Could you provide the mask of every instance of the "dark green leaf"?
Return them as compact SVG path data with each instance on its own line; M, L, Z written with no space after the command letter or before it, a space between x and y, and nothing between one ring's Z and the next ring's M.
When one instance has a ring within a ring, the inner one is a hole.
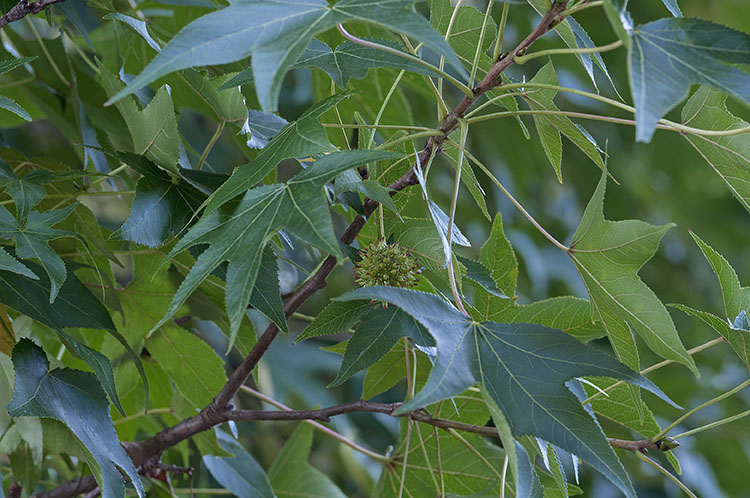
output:
M368 300L362 301L350 301L342 302L334 301L330 302L298 336L294 342L296 343L303 340L323 335L335 334L346 331L355 325L361 318L367 314L371 307Z
M53 226L65 220L77 208L77 202L62 209L52 210L41 213L35 209L31 211L26 220L19 221L4 207L0 205L0 238L16 239L16 255L23 259L33 259L39 262L49 278L45 280L50 284L49 300L50 304L54 302L67 276L67 272L65 264L58 254L49 246L49 242L64 237L72 237L84 240L81 236L76 233L65 230L54 229Z
M275 114L249 109L248 116L243 128L243 133L250 134L247 140L248 147L260 149L264 148L272 138L276 136L288 123L286 120Z
M508 299L508 297L500 290L489 269L480 262L460 256L456 256L459 262L466 267L466 278L470 279L481 286L484 290L497 297Z
M8 405L8 410L13 417L30 416L54 418L66 424L94 457L101 471L102 480L99 484L104 498L121 498L125 493L122 477L118 468L123 470L132 481L140 497L145 496L138 474L132 462L120 444L109 414L109 406L105 395L95 377L87 373L70 369L60 369L50 370L44 351L28 339L21 339L14 348L13 361L16 377L16 384L13 398Z
M281 298L278 264L276 256L271 246L269 245L265 247L261 260L255 287L250 297L250 304L260 311L284 332L288 332L288 328ZM234 338L230 338L230 349Z
M42 200L46 193L44 186L52 180L53 176L48 172L41 170L35 170L31 171L22 177L18 178L11 167L0 159L0 188L4 188L14 201L17 211L17 217L21 220L25 220L30 210Z
M129 85L110 99L114 102L140 89L165 74L190 67L221 64L237 61L252 55L252 67L258 99L264 111L275 110L283 77L304 52L315 34L325 31L339 23L358 21L397 31L418 39L437 52L444 54L448 61L464 74L463 69L444 38L433 30L424 18L412 10L410 0L397 0L385 3L371 0L343 0L331 6L326 0L291 1L239 0L222 9L199 18L182 29Z
M334 387L340 385L356 373L371 366L388 353L396 342L403 337L409 337L422 346L429 346L433 344L432 338L422 330L419 324L409 315L396 307L390 307L375 306L363 317L361 323L350 340L348 341L340 369L335 380L330 383L328 387Z
M257 498L275 498L268 478L262 468L250 454L236 440L226 433L217 429L216 433L220 446L228 452L232 453L235 457L218 457L211 455L204 455L202 460L213 476L222 486L238 497Z
M394 68L433 76L438 75L423 65L375 48L364 46L348 41L338 46L333 50L323 42L314 38L300 58L292 68L314 67L324 70L340 88L347 89L349 78L363 79L371 68L386 67ZM384 40L366 38L370 41L399 50L403 50L398 44Z
M543 439L581 457L615 484L628 496L635 496L630 480L596 422L585 411L574 395L566 388L565 383L576 376L597 375L626 380L669 400L654 384L609 356L576 340L557 330L530 324L506 324L474 321L459 312L447 302L434 295L403 289L380 287L368 287L349 292L339 299L379 299L398 306L426 327L437 343L437 360L426 384L413 399L399 408L398 413L404 413L458 394L480 381L508 421L514 436L532 435Z
M203 251L177 291L166 314L153 330L173 316L188 297L210 273L225 261L229 262L226 279L226 304L233 335L238 328L254 289L263 253L262 248L279 230L283 229L305 241L337 257L341 254L333 229L328 206L322 190L325 185L344 170L373 161L397 158L396 154L380 151L357 150L340 152L323 157L284 184L267 185L250 190L239 200L228 204L204 217L186 234L169 254L167 258L172 258L181 251L197 245L211 244L209 248Z
M733 65L746 63L750 58L750 35L734 29L703 20L683 18L666 18L638 26L633 30L629 64L631 87L636 110L636 141L649 143L660 118L686 97L692 83L709 85L745 101L750 101L750 75Z
M318 121L321 115L333 107L344 98L348 98L350 94L338 94L321 101L312 106L296 121L284 127L261 151L253 161L236 169L230 178L212 194L206 204L206 209L208 213L256 185L273 170L282 160L292 158L303 158L318 154L334 152L336 148L331 144L323 127ZM272 129L266 132L272 134Z
M36 59L38 57L36 56L22 58L6 60L0 62L0 74L4 74L13 70Z
M116 157L135 169L143 175L138 181L131 206L129 217L121 227L122 237L127 240L154 247L164 244L170 236L180 233L187 225L194 215L197 209L207 196L185 181L176 181L168 174L143 156L124 152L116 152Z

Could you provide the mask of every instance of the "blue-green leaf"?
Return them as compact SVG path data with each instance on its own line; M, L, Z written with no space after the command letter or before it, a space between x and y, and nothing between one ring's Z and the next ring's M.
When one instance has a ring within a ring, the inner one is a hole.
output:
M357 21L396 31L418 39L434 51L444 54L446 58L462 75L466 73L450 47L440 35L431 28L427 20L413 10L411 0L394 0L387 2L375 0L343 0L331 5L325 0L237 0L227 7L200 17L183 28L127 87L112 97L110 102L114 102L142 88L165 74L190 67L229 63L251 56L257 95L264 111L275 110L283 77L304 52L315 35L342 23Z
M216 433L219 444L225 451L234 454L234 457L219 457L211 455L203 455L203 462L217 481L225 488L236 496L250 498L275 498L269 481L263 469L252 456L240 445L238 441L223 431L217 429Z
M449 303L435 295L403 289L384 287L366 287L349 292L339 299L377 299L396 305L419 321L433 336L437 345L437 359L426 384L413 399L400 407L397 413L405 413L459 394L472 385L480 382L506 418L514 436L533 435L581 457L610 480L630 498L635 495L630 479L608 443L600 428L564 384L575 377L594 375L622 379L651 391L665 400L670 400L659 388L639 374L602 352L579 342L561 331L531 324L505 324L493 322L477 322L462 314Z
M750 75L733 65L747 63L750 59L750 35L734 29L703 20L684 18L666 18L639 26L633 31L629 59L631 88L636 109L636 139L640 142L649 142L659 119L687 96L691 84L697 83L711 86L750 103Z
M136 488L139 497L145 496L141 482L134 465L120 444L109 413L109 405L105 394L94 376L85 372L69 369L57 369L51 370L44 351L28 339L22 339L15 345L13 353L13 363L16 376L14 395L7 408L12 417L31 416L53 418L66 424L90 452L100 467L102 479L99 484L104 498L121 498L125 493L124 483L118 467L126 473Z

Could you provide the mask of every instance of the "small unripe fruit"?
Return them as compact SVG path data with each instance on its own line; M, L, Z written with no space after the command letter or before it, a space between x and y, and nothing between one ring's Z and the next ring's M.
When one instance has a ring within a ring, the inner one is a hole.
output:
M419 266L409 250L397 243L389 244L382 238L359 251L361 260L355 264L356 283L361 286L386 286L408 288L417 286Z

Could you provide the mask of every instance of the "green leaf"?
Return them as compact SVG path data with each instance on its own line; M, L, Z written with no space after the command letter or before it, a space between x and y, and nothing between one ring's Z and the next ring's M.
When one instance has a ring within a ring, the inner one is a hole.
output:
M187 107L219 121L234 123L239 123L245 120L248 112L244 97L237 86L230 87L227 91L219 91L232 75L222 75L211 79L205 74L196 70L188 69L169 76L166 80L172 89L172 96L175 108L180 109Z
M334 152L336 148L329 142L325 129L318 121L321 115L333 107L343 99L348 98L350 94L337 94L313 105L296 121L285 126L278 134L270 135L273 130L266 133L274 138L264 147L253 161L237 168L229 179L214 192L205 204L207 214L230 200L252 188L277 167L282 160L292 158L303 158L318 154Z
M400 218L400 214L390 194L390 191L376 180L367 179L365 180L345 181L337 180L334 191L334 197L344 192L358 192L371 199L376 201L394 213Z
M456 257L460 263L466 267L466 278L470 279L481 286L484 290L493 295L500 298L509 299L499 288L490 270L480 262L457 255Z
M213 476L222 486L236 496L241 497L264 498L275 498L268 478L262 468L251 455L241 446L239 442L223 431L216 429L216 433L220 446L226 451L234 455L234 457L218 457L211 455L204 455L202 460Z
M169 325L162 327L146 341L146 347L186 400L197 409L201 409L206 406L221 389L226 381L226 376L224 372L224 363L207 343L193 334L175 325Z
M534 115L533 118L544 150L556 173L558 179L562 184L562 144L561 135L565 136L571 141L602 170L606 169L600 153L596 146L568 117L559 115ZM553 100L558 91L549 89L533 89L522 96L532 110L542 110L559 111ZM532 83L538 83L558 85L558 80L552 61L544 65L531 80Z
M129 216L120 229L124 239L155 248L165 243L170 236L180 233L188 224L201 204L207 196L185 181L178 181L143 156L124 152L116 152L116 157L143 175L137 182Z
M369 69L383 67L393 68L438 77L435 72L422 65L394 54L370 47L363 46L349 41L344 42L332 50L328 45L318 39L313 39L298 61L292 67L291 69L311 67L319 68L326 72L340 88L347 89L349 78L360 79L366 77ZM390 41L370 38L364 38L370 41L403 51L400 46Z
M596 375L625 380L648 390L669 401L667 397L651 382L602 352L580 343L565 333L542 326L527 324L504 324L493 322L476 322L462 314L445 301L434 295L403 289L380 287L368 287L349 292L338 299L379 299L398 306L425 326L435 339L437 346L437 360L426 385L418 392L415 398L398 409L396 413L405 413L456 395L480 381L505 416L515 437L532 434L581 457L611 481L629 497L636 496L630 480L596 422L585 411L575 396L566 388L565 383L576 376Z
M343 302L331 301L299 335L295 340L294 343L311 338L323 335L335 334L346 331L351 328L367 314L371 307L369 301L364 300L362 301L349 301Z
M499 312L491 314L485 318L505 323L533 323L561 330L571 335L581 342L585 342L606 336L606 332L602 326L600 319L595 315L593 307L589 301L571 296L562 296L535 302L525 305L519 305L503 307Z
M750 134L745 133L732 136L708 136L687 134L683 135L715 171L746 210L750 211ZM747 122L731 114L726 107L726 95L721 92L702 86L690 98L682 110L682 121L686 125L703 129L722 131L750 126Z
M410 337L422 346L429 346L433 344L430 336L425 334L414 318L396 307L390 307L374 306L362 319L361 323L347 344L342 363L336 378L327 387L334 387L342 384L356 373L371 366L378 361L390 351L395 343L402 337Z
M663 304L653 292L638 276L638 271L655 253L662 237L673 225L654 226L640 220L610 221L604 219L603 208L607 177L604 173L595 192L584 213L580 224L573 238L568 253L587 287L592 302L605 328L618 358L631 368L639 369L638 353L631 330L635 331L654 352L665 358L684 364L698 376L697 367L682 343L671 318Z
M269 469L268 477L275 493L278 498L296 498L302 496L309 498L345 498L346 496L327 476L310 465L307 461L313 443L313 426L301 422L289 438Z
M51 181L54 177L49 172L41 170L34 170L19 178L8 164L0 159L0 188L5 188L7 192L13 200L17 210L17 216L21 221L26 219L30 210L42 200L46 194L45 185Z
M399 157L390 152L358 150L341 152L323 157L284 184L265 185L248 191L240 200L230 203L202 218L180 241L167 256L169 260L180 252L193 246L210 244L209 248L203 251L178 289L166 314L153 330L170 318L207 276L225 261L229 262L226 280L226 305L233 335L238 329L254 289L263 253L262 248L281 228L318 248L339 257L341 253L334 233L327 202L322 190L325 185L344 170L370 162Z
M143 110L139 110L134 98L118 101L115 105L128 127L132 140L135 153L146 157L166 170L177 173L177 164L179 156L179 138L175 113L171 97L166 87L161 87L154 97ZM104 64L99 64L102 85L109 96L114 95L123 85L115 74L111 73Z
M38 57L33 55L32 57L28 57L16 59L11 59L0 62L0 74L4 74L11 71L32 61Z
M17 115L23 119L27 121L31 121L32 119L28 112L20 105L11 99L4 96L0 96L0 108L7 110Z
M277 259L271 245L265 247L261 261L255 287L250 297L250 304L260 311L284 332L288 332L288 328L281 298L279 279L279 272ZM230 348L234 341L230 337Z
M631 88L636 110L636 141L649 143L659 119L687 96L691 83L697 83L711 86L746 102L750 101L750 75L733 65L746 63L750 58L750 35L709 21L685 18L666 18L638 26L633 32L629 60Z
M102 17L107 20L119 21L129 26L139 34L155 51L159 52L161 48L157 42L150 35L147 28L146 22L120 13L110 13Z
M50 369L44 351L28 339L21 339L14 348L13 361L16 377L14 395L7 408L12 417L31 416L54 418L66 424L91 453L100 467L102 479L99 483L104 498L120 498L126 493L119 467L128 475L141 498L145 496L141 482L135 467L118 440L110 415L106 396L93 375L72 369Z
M0 205L0 238L16 239L16 255L23 259L33 259L39 262L49 278L47 280L50 286L49 303L54 303L67 276L67 272L65 264L58 254L49 246L49 242L64 237L72 237L84 240L79 234L70 231L51 228L64 220L78 207L76 202L65 208L41 213L35 209L31 211L26 220L19 221L4 207Z
M10 255L0 245L0 271L7 271L28 277L35 280L40 278L26 266Z
M253 72L258 99L264 111L275 110L283 78L286 73L303 54L314 36L333 27L339 23L358 21L399 32L420 40L428 47L443 55L464 75L463 69L445 40L431 28L424 18L412 10L410 0L396 0L384 3L371 0L343 0L333 5L324 0L297 0L281 1L239 0L222 9L200 17L183 28L127 87L113 96L109 102L115 102L168 73L190 67L229 63L251 56Z
M641 399L640 402L641 406L634 406L632 394L626 385L621 385L611 390L607 390L607 395L599 396L591 402L591 406L598 417L604 417L629 429L644 437L652 437L659 432L660 428L652 412ZM598 390L583 381L582 383L587 395L591 396L609 387L615 382L610 379L594 377L596 378L586 378L598 388Z
M631 35L634 24L633 20L626 8L629 0L603 0L603 8L610 24L620 40L623 41L624 45L629 49L631 48Z
M261 149L265 147L271 139L281 132L281 130L289 123L284 118L272 113L267 113L251 109L248 112L247 119L242 130L244 134L251 134L247 141L247 146L251 148Z

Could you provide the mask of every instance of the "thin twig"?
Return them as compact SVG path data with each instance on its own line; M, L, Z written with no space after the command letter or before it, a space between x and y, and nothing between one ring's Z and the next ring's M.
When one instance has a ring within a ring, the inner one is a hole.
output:
M26 0L21 0L4 14L0 18L0 28L1 28L12 22L17 21L29 15L37 14L49 6L63 1L65 0L41 0L33 2Z

